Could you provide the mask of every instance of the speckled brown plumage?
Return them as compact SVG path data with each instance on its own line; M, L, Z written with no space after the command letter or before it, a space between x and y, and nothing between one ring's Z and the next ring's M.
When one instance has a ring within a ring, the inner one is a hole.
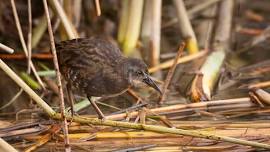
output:
M82 38L65 41L61 42L56 45L57 53L58 58L61 72L70 85L87 95L87 97L95 96L102 97L109 97L117 95L122 93L130 87L135 85L138 81L143 82L154 88L160 92L160 91L153 81L150 79L147 68L146 64L142 61L138 59L124 57L121 52L118 48L107 41L100 38L93 37L91 38Z
M89 96L107 96L119 93L128 88L129 84L127 78L124 77L123 73L120 69L120 65L125 63L125 57L123 57L119 49L106 41L98 38L81 38L62 42L56 45L58 51L58 55L61 72L64 74L65 78L70 80L73 86Z

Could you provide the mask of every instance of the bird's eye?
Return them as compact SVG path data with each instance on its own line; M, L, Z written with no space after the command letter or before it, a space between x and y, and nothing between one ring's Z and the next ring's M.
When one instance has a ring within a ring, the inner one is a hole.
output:
M138 75L142 75L143 74L142 71L136 71L137 76Z

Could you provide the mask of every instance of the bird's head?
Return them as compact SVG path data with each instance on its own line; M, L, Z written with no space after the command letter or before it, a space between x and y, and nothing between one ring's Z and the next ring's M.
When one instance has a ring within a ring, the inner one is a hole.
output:
M124 67L125 75L127 76L129 83L133 86L138 86L136 85L142 82L153 88L160 93L161 93L160 89L158 87L155 83L150 77L147 66L143 61L138 59L132 58L127 58L126 62L124 63Z

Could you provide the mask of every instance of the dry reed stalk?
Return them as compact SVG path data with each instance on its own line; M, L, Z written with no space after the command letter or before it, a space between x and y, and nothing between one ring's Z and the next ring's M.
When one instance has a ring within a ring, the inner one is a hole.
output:
M43 136L36 140L35 139L36 144L32 145L32 146L24 150L24 152L31 152L35 150L39 147L40 147L44 145L50 141L52 137L52 134L50 133L48 133L44 135Z
M249 87L249 89L258 88L265 88L270 87L270 81L266 81L264 82L260 82L253 84L249 85L248 89Z
M176 119L180 119L196 117L200 117L204 115L210 116L217 120L222 120L226 118L230 117L231 113L223 113L221 114L216 111L224 111L229 109L229 110L233 112L242 110L251 109L255 107L256 107L256 105L252 103L240 103L238 104L219 105L217 106L203 107L189 108L175 111L169 112L164 112L159 114L167 114L165 115L173 114L177 113L177 116L171 116L170 119L172 120ZM214 113L202 113L203 111L207 111L206 110Z
M55 134L59 132L61 128L62 127L60 127L57 125L52 125L52 126L48 131L48 133L47 133L36 140L35 139L35 144L30 146L30 147L23 151L26 152L31 152L35 150L39 147L40 147L45 144L49 142L53 136Z
M226 52L229 48L230 33L231 29L231 24L233 13L233 1L229 0L225 0L221 2L221 6L219 10L219 16L215 34L214 39L213 47L213 51L207 58L205 62L202 66L200 70L202 78L200 79L198 74L193 81L191 89L191 94L193 101L198 102L202 100L210 100L211 98L211 93L216 83L222 66L225 59L226 53Z
M235 31L241 34L251 35L252 36L256 36L262 34L263 30L262 29L252 28L243 27L239 25L240 26L236 27Z
M201 1L197 1L200 2L195 6L189 10L187 10L187 13L190 20L194 19L197 16L201 14L198 14L202 11L206 10L209 7L215 4L220 1L222 0L206 0L206 2L205 0L202 4ZM172 19L163 25L162 28L165 28L173 25L177 23L178 21L178 19L176 18L174 18Z
M160 49L160 43L161 23L161 7L162 1L160 0L146 0L144 6L142 23L141 36L142 43L144 47L144 55L148 57L146 58L145 58L148 62L150 66L155 66L159 63Z
M23 59L28 58L24 55L26 54L18 53L14 53L16 54L0 54L0 58L2 59L9 60L7 59L11 60L18 59ZM33 53L32 58L41 59L52 59L52 55L47 53L43 53L39 54L34 54Z
M29 74L31 73L31 69L30 64L31 64L32 48L32 11L31 0L29 0L27 1L28 5L28 25L29 23L28 28L28 38L27 42L28 56L27 72Z
M244 47L238 50L237 53L238 54L242 53L249 50L250 49L266 41L270 36L270 26L267 27L260 33L261 34L254 37L244 45Z
M74 12L73 10L74 14L74 24L76 28L78 28L80 24L81 18L81 16L82 12L81 14L82 6L82 0L77 0L75 1L74 2Z
M215 112L222 115L232 115L241 113L250 112L248 113L253 113L253 111L255 111L259 109L260 107L257 105L256 107L250 106L249 108L247 107L244 109L236 109L238 110L234 109L231 109L220 111Z
M73 4L72 5L73 1L71 0L66 0L64 1L60 1L61 6L62 5L64 12L65 13L68 20L70 24L73 24L73 14L72 10ZM59 19L59 25L58 25L60 33L60 38L62 41L70 39L67 33L64 25L61 20L61 18L57 18Z
M261 108L257 107L258 108L254 107L253 108L251 107L242 109L234 110L236 109L232 110L228 110L219 112L218 113L225 115L227 115L226 118L229 119L240 117L248 116L254 114L261 115L259 114L264 114L264 113L266 114L270 112L270 110L269 109L263 110Z
M182 135L204 138L212 140L224 141L237 144L243 145L250 146L267 149L270 149L270 145L267 144L250 141L235 138L224 136L214 135L214 134L203 131L188 130L180 129L170 128L159 126L140 124L139 124L124 122L105 120L101 120L97 118L89 118L74 116L73 117L67 116L67 120L72 120L76 122L79 122L83 124L104 125L109 126L120 127L132 129L136 129L150 131L162 133L166 133ZM55 119L60 119L62 118L60 114L57 114L52 117Z
M73 0L67 0L63 1L63 6L64 12L65 12L68 19L72 24L73 22L73 8L74 4L73 6Z
M197 75L193 81L191 89L191 94L193 101L198 102L204 100L210 100L211 98L211 93L217 81L217 79L219 75L220 70L223 64L223 62L225 58L225 50L214 50L206 59L200 70L201 74L202 75Z
M178 146L177 152L181 149L188 149L198 151L209 151L213 150L214 151L219 150L221 151L225 149L234 150L246 148L254 149L256 148L245 147L237 145L224 143L222 142L215 142L204 139L193 138L187 137L180 137L180 136L177 138L152 138L136 139L138 138L130 139L117 139L119 140L111 139L103 140L99 141L99 140L95 141L95 140L80 142L72 142L71 145L76 146L88 146L92 147L93 146L98 150L103 149L105 144L108 152L109 151L116 148L119 149L119 147L125 147L128 145L132 145L132 147L137 146L139 146L151 143L156 145L160 147L161 146L167 146L165 147L172 146ZM251 138L253 137L246 137L251 139L252 140L261 140L268 141L267 137L265 137L261 138L256 136L257 137ZM60 143L56 144L54 143L48 143L48 146L59 146L62 144ZM168 149L165 149L161 152L168 151ZM203 145L201 146L198 145Z
M163 107L158 108L150 109L150 111L155 113L158 114L162 113L169 112L177 111L189 108L191 109L196 108L208 108L214 106L225 105L238 104L246 104L253 105L250 100L250 98L236 98L236 99L218 100L206 102L202 102L194 103L183 105L175 105ZM126 113L108 116L105 118L114 120L123 119L128 116L132 118L136 117L138 114L138 112L132 112L127 115Z
M258 97L258 100L262 102L263 105L270 105L270 94L264 90L262 89L258 89L254 88L252 92L255 92L253 93L257 96L255 97Z
M181 119L191 117L198 117L202 116L200 111L205 110L207 110L211 112L216 112L211 115L213 117L218 117L214 119L223 120L224 116L229 117L235 113L235 112L242 111L244 111L240 113L245 115L249 114L252 114L256 112L250 112L258 109L257 105L250 102L238 102L234 103L234 102L230 103L231 102L225 101L229 103L227 104L227 103L215 105L203 106L182 107L179 107L179 109L172 109L174 107L172 106L164 107L160 109L158 108L151 109L147 110L148 116L146 117L153 119L161 119L156 115L169 115L171 120L177 119ZM137 117L138 112L131 112L139 106L142 106L146 104L140 104L140 105L121 110L121 111L116 112L109 116L108 117L112 120L121 120L127 118L129 119ZM84 117L94 117L96 116L90 115L84 115ZM170 114L176 114L177 112L177 116L170 116ZM168 110L165 108L168 108L173 110ZM153 111L158 111L155 113L151 111ZM81 105L81 103L78 103L78 105ZM249 112L245 114L245 111ZM129 111L129 113L125 112ZM219 112L222 111L222 113ZM77 107L77 103L76 106Z
M245 14L247 18L253 20L253 21L262 22L265 20L264 16L263 16L260 14L251 10L247 10L246 12L245 10Z
M151 37L150 41L151 47L151 54L150 56L151 66L155 66L159 64L160 62L160 48L161 30L161 19L162 13L161 15L162 9L161 11L162 5L162 0L151 0L152 4L152 8L153 9L148 11L152 11L152 15L151 30Z
M128 7L129 8L123 9L128 12L123 12L121 13L126 13L129 15L127 16L123 16L127 18L121 18L120 23L121 26L118 28L125 28L122 30L123 29L119 29L119 32L125 32L118 35L124 35L124 40L123 38L122 46L124 53L124 54L129 55L131 54L133 50L136 46L139 36L140 31L142 14L143 8L143 0L131 0L128 2L126 2ZM121 23L123 22L128 22L126 23ZM123 20L126 19L128 20Z
M261 115L265 114L263 115L269 115L270 111L269 109L265 110L260 110L256 109L256 111L249 112L245 112L233 115L229 116L226 117L229 119L235 119L239 117L241 117L248 116L252 114L256 114L260 115L263 114Z
M1 43L0 44L0 49L1 49L7 52L7 53L11 53L11 55L14 51L15 50Z
M132 145L137 144L153 143L166 146L171 145L178 145L185 146L191 142L191 138L189 137L182 137L177 138L162 138L138 139L128 139L119 140L121 139L115 140L105 140L99 141L91 140L93 141L76 142L72 142L71 145L74 146L82 146L86 145L91 146L95 146L95 148L99 148L104 147L105 144L107 148L109 148L111 149L106 151L109 151L113 149L111 148L115 148L115 145L119 146L124 146L132 144ZM48 146L58 146L61 144L59 143L48 143ZM198 142L198 139L193 139L197 142ZM201 142L203 142L202 140Z
M185 56L182 57L177 60L177 64L188 62L201 57L207 54L207 51L200 51L200 52L193 54ZM149 72L152 73L162 69L165 69L171 67L173 65L174 59L169 59L171 60L164 61L164 62L159 64L159 65L149 68Z
M186 41L187 48L189 53L192 54L197 53L199 50L196 37L189 19L188 16L183 0L175 0L173 1L177 11L177 14L180 31L182 36Z
M197 28L198 36L198 40L199 46L200 48L208 50L210 45L211 39L212 35L213 37L213 32L215 20L214 18L217 13L217 5L214 5L212 6L206 10L202 12L202 15L205 16L210 17L210 19L205 19L199 24ZM216 0L214 1L218 1L220 0ZM198 6L200 6L199 4Z
M67 34L69 39L74 39L79 37L79 36L75 28L72 24L68 18L61 5L59 2L60 1L54 0L49 0L49 4L54 8L54 10L58 15L61 21L62 22Z
M127 148L128 147L124 146L125 148L117 149L117 152L124 152L129 151L127 152L132 151L137 151L148 150L150 148L156 147L156 145L154 144L145 144L147 145L142 145L132 146L128 146L131 148Z
M38 24L36 26L33 30L32 41L32 48L35 48L37 46L45 32L47 28L46 20L46 16L44 14L39 20ZM51 13L52 15L50 16L53 16L53 13ZM31 57L33 57L32 55Z
M16 94L16 95L12 97L13 98L9 100L11 101L9 101L0 107L0 110L4 109L9 106L11 105L16 101L23 91L23 89L20 89Z
M141 139L150 138L177 138L181 137L180 135L170 134L163 134L154 132L144 131L145 132L139 131L120 131L108 132L100 131L102 132L88 133L75 133L69 134L69 138L74 139L80 139L89 137L91 134L95 134L95 139L99 140L114 139L118 139L125 138L123 139L133 138L131 139L138 138L143 138ZM219 129L215 129L215 128L207 130L203 131L202 129L202 132L214 133L218 135L234 137L242 137L244 138L250 136L262 136L269 137L270 135L270 129L268 128L250 128L247 126L244 128L230 128L226 126L222 126L226 128ZM191 123L189 127L192 127ZM39 137L41 136L39 136L34 138L34 139ZM215 125L211 126L215 127Z
M122 7L120 13L120 15L121 13L119 26L117 38L120 45L122 46L124 42L127 29L128 22L129 18L129 1L122 1L121 3Z
M43 0L44 9L46 14L47 19L48 29L50 41L51 50L53 55L53 60L56 72L57 82L58 87L59 91L60 105L61 116L63 123L63 129L65 145L65 150L66 152L70 152L71 150L71 148L69 144L68 131L67 120L65 116L65 110L64 97L62 85L61 80L61 76L59 68L58 62L55 45L53 33L50 19L49 10L47 4L47 0Z
M74 121L79 121L82 123L86 123L86 124L90 123L90 120L92 120L91 124L101 124L106 125L119 126L117 125L124 127L138 129L137 127L141 128L142 127L147 130L156 130L157 128L162 129L157 132L162 132L166 130L167 134L168 133L173 133L173 134L177 133L172 130L178 130L180 134L180 132L181 132L185 134L187 133L187 134L191 133L191 134L195 133L196 134L197 132L200 133L200 136L195 135L196 137L200 137L204 135L209 135L210 135L209 131L191 131L188 133L181 129L166 128L164 127L157 127L150 125L134 124L123 122L116 122L105 120L102 121L98 119L84 118L80 118L76 116L72 118ZM212 137L214 136L206 136L209 138L207 139L212 139L216 137L220 137L219 140L225 141L229 141L233 143L240 143L244 145L249 145L257 147L270 148L270 146L268 145L250 141L246 141L232 138L230 137L218 136ZM61 118L61 115L57 114L56 116L55 114L55 118ZM245 133L246 133L247 130L246 129L242 131ZM238 129L237 131L236 129L236 133L239 133ZM72 119L70 116L68 119ZM181 138L185 138L186 140L186 136ZM177 143L179 144L179 138ZM80 143L81 145L84 143ZM243 134L244 133L240 134L243 135ZM144 138L143 138L144 140L146 139ZM168 138L165 139L168 140ZM105 143L103 142L102 142L103 144ZM96 145L98 144L96 143L95 143ZM268 132L270 131L265 131ZM114 143L115 144L116 140ZM163 130L164 128L165 130ZM229 129L228 131L230 131ZM227 134L226 132L225 134ZM152 138L151 140L153 140Z
M99 16L101 15L101 11L100 2L99 0L95 0L96 13L98 17Z
M11 2L12 10L14 18L16 25L16 27L18 31L19 36L23 49L24 52L27 58L29 56L27 46L26 48L26 43L24 38L23 36L22 29L20 23L20 22L16 8L15 2L14 0L10 0ZM45 90L45 88L44 84L40 78L37 74L37 72L34 66L32 61L31 60L30 65L32 70L34 74L34 75L38 81L40 85L41 85L44 90Z
M169 70L165 80L164 85L163 83L162 93L160 97L159 104L162 104L164 102L165 98L166 91L170 83L172 78L177 65L177 61L181 56L183 53L183 51L185 47L185 43L181 43L183 44L180 44L177 54L171 67Z
M23 36L22 29L20 23L20 22L16 8L16 5L14 0L10 0L11 2L11 3L13 14L15 21L19 36L23 50L27 57L28 57L28 53L26 44Z
M153 9L152 4L153 0L145 0L144 5L142 21L142 24L140 36L144 50L143 55L149 57L144 59L150 59L149 51L150 49L150 42L151 34L152 30L151 29L153 12L152 9Z
M207 1L202 2L204 3L198 2L198 4L186 12L188 12L188 15L190 20L194 19L197 15L199 15L200 12L206 10L206 8L209 9L209 7L214 5L220 1L222 0L205 0Z
M0 151L7 152L18 152L18 151L4 140L1 138L0 139Z
M235 128L251 128L258 129L269 128L270 124L269 122L265 122L265 120L259 121L241 121L241 122L230 120L217 120L215 121L170 121L178 128L202 128L200 129L207 128L213 128L213 127L217 129Z
M233 1L229 0L224 0L220 2L219 15L217 23L218 24L215 30L214 42L213 46L217 48L221 47L225 47L220 49L228 49L229 43L228 43L230 39L230 34L232 25L233 9L234 4Z
M232 149L233 147L237 152L238 148L234 148L235 147L232 145L220 145L216 144L218 145L212 145L196 146L198 145L191 146L193 145L185 146L176 146L178 145L172 146L157 146L152 148L148 148L147 151L162 152L167 151L174 152L178 152L195 151L222 151L222 150L224 151L228 149ZM198 144L200 144L199 142Z
M12 79L29 95L41 108L50 116L52 116L56 114L54 110L41 98L21 79L18 75L14 72L0 59L0 68Z

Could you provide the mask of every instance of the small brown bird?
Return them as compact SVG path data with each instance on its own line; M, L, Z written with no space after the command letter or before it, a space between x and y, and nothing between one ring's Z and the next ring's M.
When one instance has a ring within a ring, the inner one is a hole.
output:
M94 37L89 38L81 38L70 40L64 41L56 44L57 54L59 62L61 72L67 82L68 94L69 100L73 102L73 96L71 90L71 86L79 90L86 95L94 108L97 112L100 118L104 118L103 114L94 101L90 100L90 96L103 97L113 97L121 94L128 90L132 86L136 86L136 84L142 82L148 85L156 90L161 94L161 91L150 77L148 71L146 64L141 60L133 58L124 57L121 52L118 48L107 41L100 38Z

